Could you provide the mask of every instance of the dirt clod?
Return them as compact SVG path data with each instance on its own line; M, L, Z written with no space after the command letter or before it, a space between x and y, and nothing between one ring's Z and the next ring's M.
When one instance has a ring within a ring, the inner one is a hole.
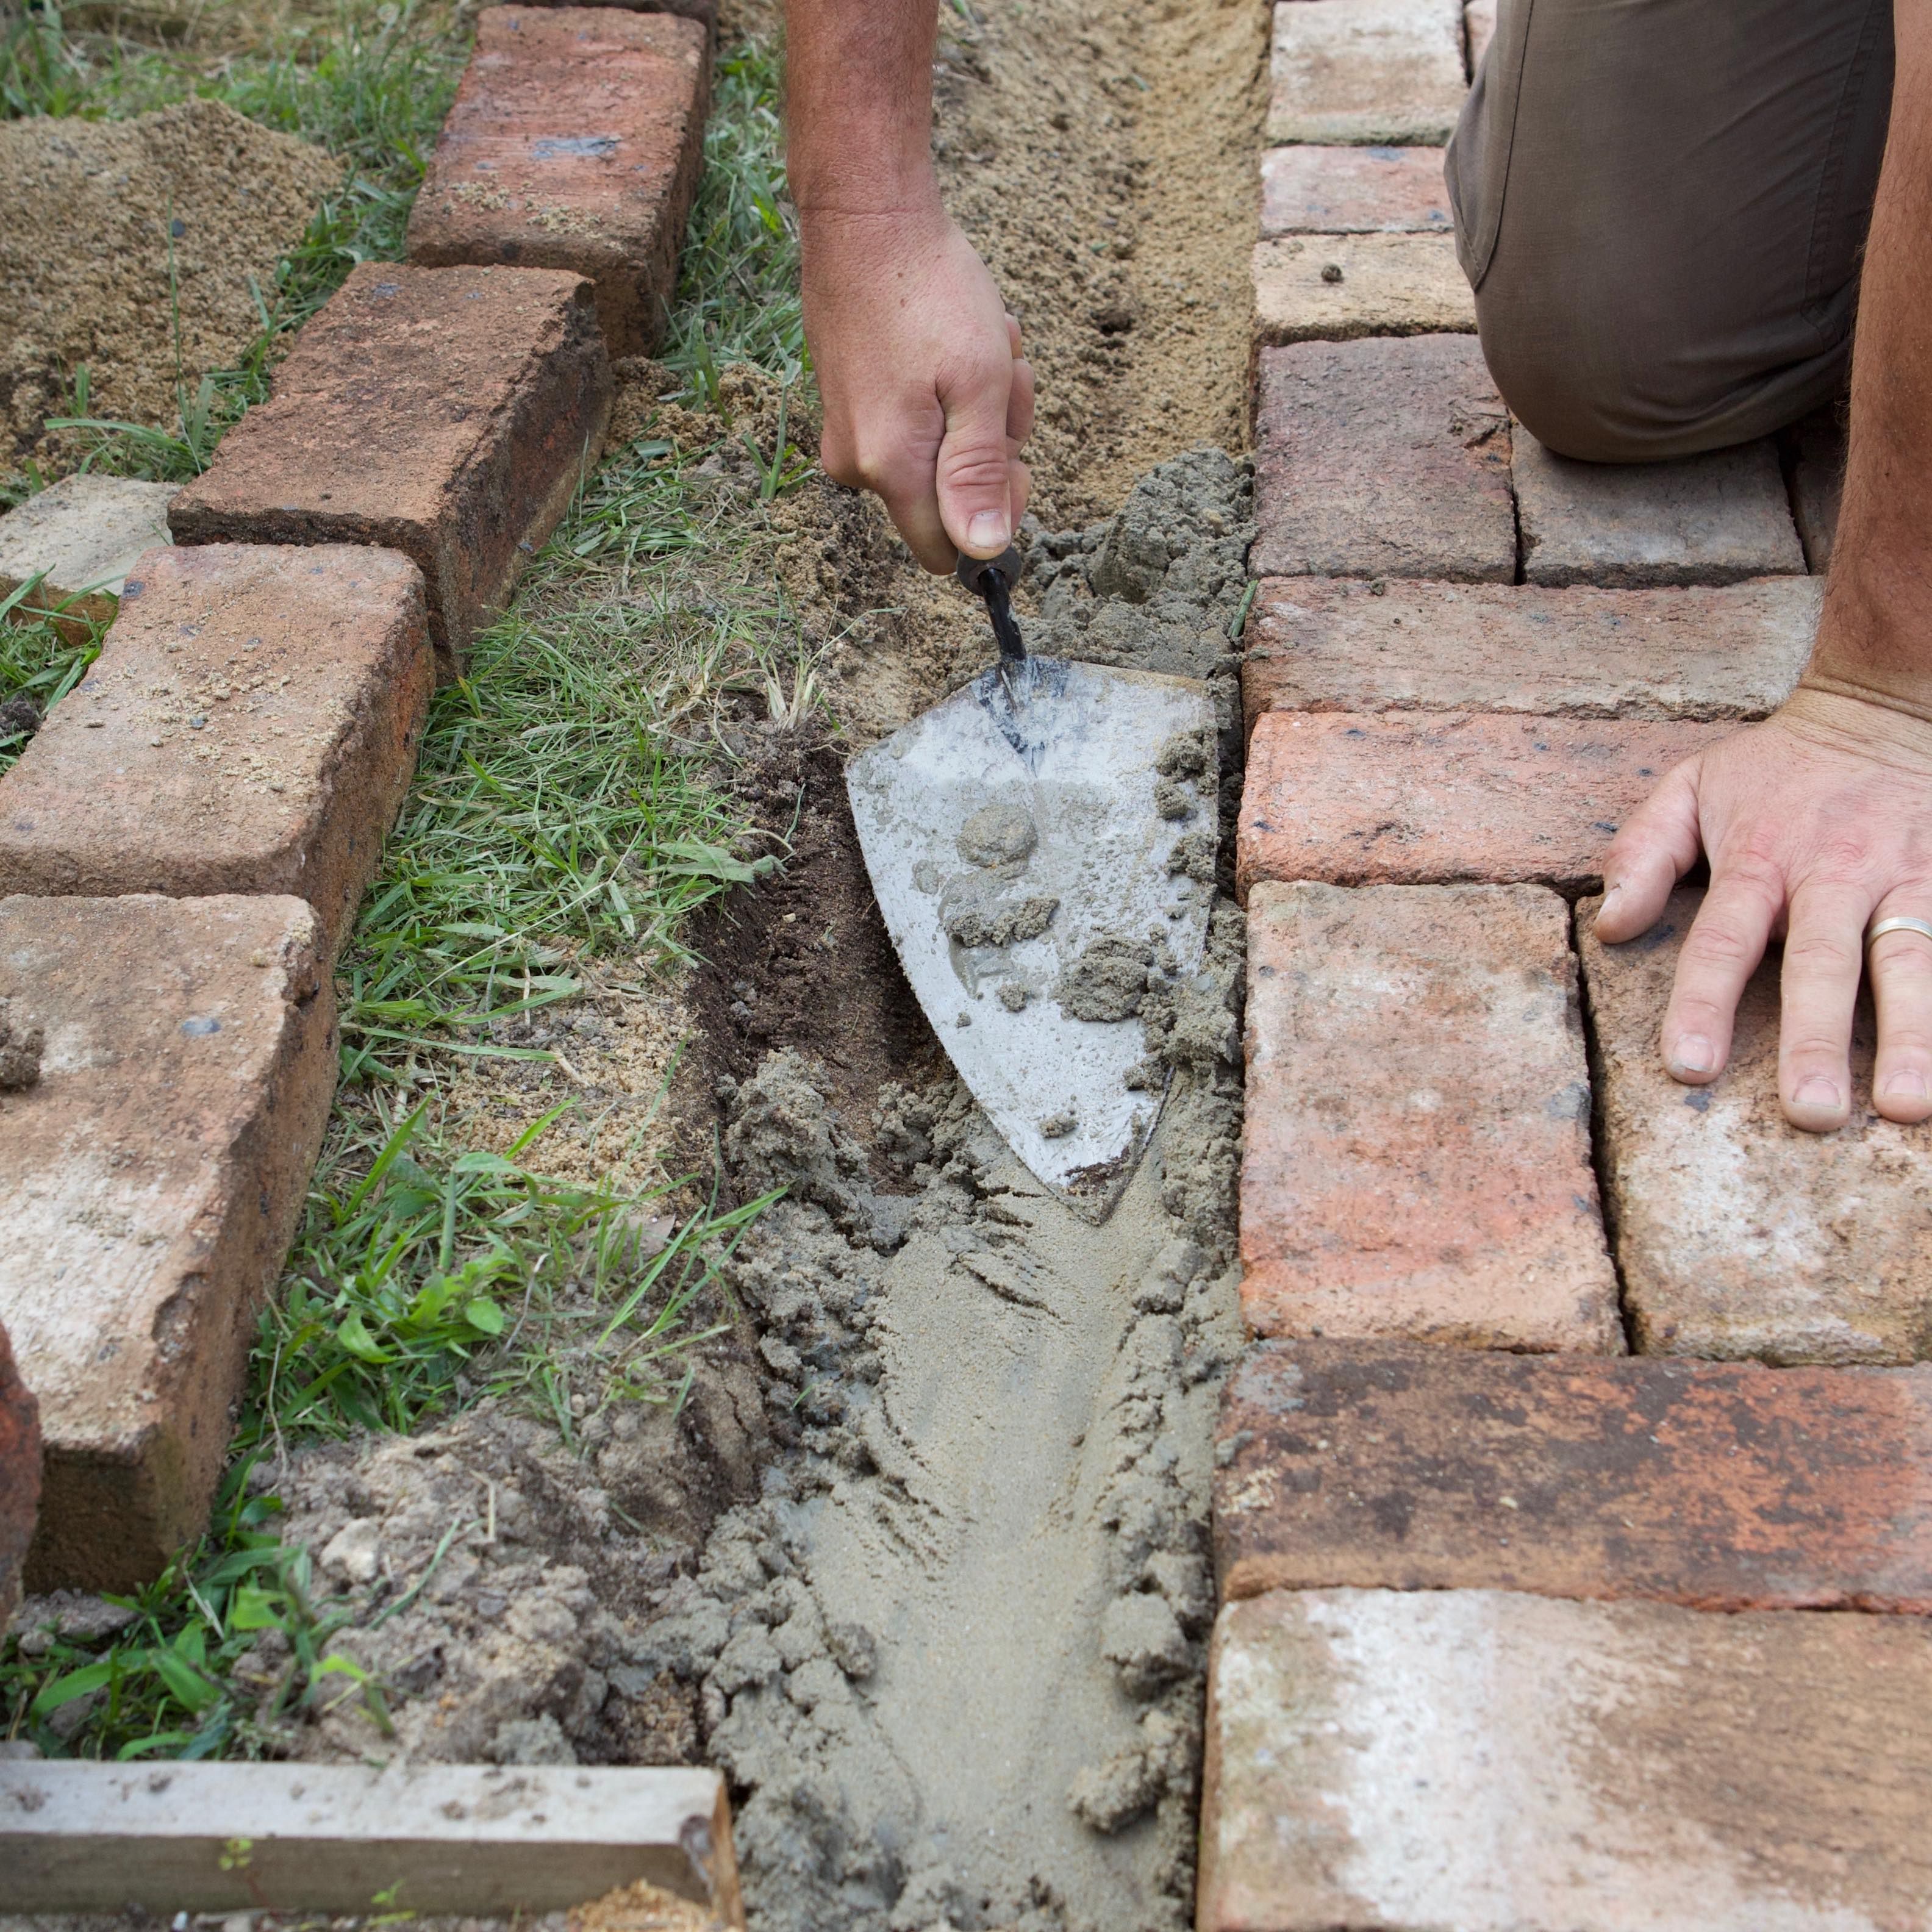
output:
M40 1078L44 1042L44 1030L17 1010L13 1000L0 995L0 1090L22 1089L35 1084Z

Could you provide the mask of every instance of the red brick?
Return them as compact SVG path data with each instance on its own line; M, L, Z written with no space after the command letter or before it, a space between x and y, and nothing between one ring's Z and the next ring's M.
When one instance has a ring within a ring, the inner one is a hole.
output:
M1496 0L1468 0L1464 9L1465 31L1467 40L1470 71L1472 76L1480 64L1493 38L1496 22Z
M1254 606L1242 676L1248 727L1269 710L1369 712L1390 709L1583 716L1747 718L1765 716L1790 693L1811 650L1822 587L1808 578L1778 577L1724 588L1631 591L1387 581L1378 594L1360 580L1297 578L1264 580Z
M1663 1067L1658 1036L1682 944L1702 898L1699 888L1682 888L1648 934L1618 946L1601 945L1592 932L1596 903L1579 906L1578 920L1598 1066L1604 1172L1636 1346L1647 1353L1796 1364L1904 1364L1932 1355L1932 1126L1899 1126L1868 1111L1874 1034L1870 1005L1862 999L1854 1021L1852 1120L1835 1134L1807 1135L1784 1120L1777 1088L1780 952L1776 947L1748 985L1738 1010L1730 1061L1717 1082L1699 1088L1679 1084Z
M1511 583L1516 572L1516 524L1510 479L1510 422L1472 335L1430 334L1341 342L1304 342L1262 351L1257 424L1257 538L1250 563L1256 575L1415 578ZM1283 0L1287 4L1324 4L1324 0Z
M717 29L718 0L578 0L578 3L601 8L620 9L644 14L674 15L700 22L715 41ZM563 4L563 0L530 0L530 4L547 7Z
M1604 1241L1589 1148L1589 1094L1566 905L1552 893L1532 887L1370 888L1262 884L1249 905L1246 1118L1240 1191L1243 1315L1254 1334L1398 1338L1530 1350L1620 1351L1616 1283Z
M409 783L434 676L420 572L398 553L362 546L210 546L153 550L137 562L102 652L82 682L56 707L0 788L0 894L293 893L309 900L332 948L345 934Z
M176 543L371 544L403 552L424 572L432 639L446 668L459 668L472 634L502 608L523 566L566 511L580 476L598 456L610 410L612 379L585 279L548 269L445 268L364 263L304 329L274 377L273 394L227 433L208 470L174 499L169 518Z
M1270 100L1265 133L1269 142L1341 144L1440 144L1449 140L1466 93L1460 0L1284 0L1274 8Z
M320 965L316 920L304 901L282 896L179 898L146 896L0 899L0 996L42 1031L46 1044L38 1082L0 1096L0 1309L23 1376L38 1397L46 1456L40 1528L30 1563L31 1588L125 1588L152 1577L202 1523L221 1467L261 1298L276 1278L299 1214L334 1090L337 1045L330 986Z
M32 620L43 611L58 610L56 626L70 643L92 643L90 622L111 622L122 581L136 558L155 544L170 542L166 511L176 485L78 472L64 477L0 518L0 601L32 578L41 580L14 614Z
M25 1562L34 1534L42 1481L42 1452L37 1402L19 1376L4 1326L0 1328L0 1631L3 1631L20 1599Z
M1510 1588L1553 1597L1653 1598L1706 1610L1848 1608L1932 1613L1932 1370L1796 1370L1630 1358L1530 1357L1407 1345L1294 1341L1263 1344L1246 1358L1223 1394L1214 1490L1215 1560L1223 1598L1249 1597L1274 1588Z
M575 271L595 280L598 317L612 356L647 354L661 340L675 290L678 254L700 169L710 71L707 28L699 20L610 7L488 7L479 14L475 50L410 218L408 258L426 266L500 263Z
M1496 1591L1356 1592L1276 1592L1224 1608L1211 1646L1198 1917L1201 1932L1909 1932L1923 1925L1932 1888L1932 1842L1923 1828L1932 1775L1932 1626L1919 1618L1772 1611L1718 1616L1656 1603L1580 1603Z
M1262 207L1261 232L1263 236L1374 232L1451 232L1452 226L1441 148L1296 146L1270 149L1262 159Z
M1406 713L1384 715L1270 712L1258 719L1250 742L1237 844L1237 881L1243 897L1260 880L1322 880L1339 884L1536 881L1574 892L1599 880L1604 850L1620 824L1672 766L1725 734L1726 725L1694 722Z

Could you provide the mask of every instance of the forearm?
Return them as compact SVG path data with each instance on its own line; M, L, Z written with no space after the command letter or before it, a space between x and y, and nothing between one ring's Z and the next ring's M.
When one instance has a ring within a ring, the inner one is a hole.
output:
M1820 637L1806 684L1849 695L1869 695L1932 718L1932 0L1895 0L1897 71L1888 142L1865 256L1853 359L1849 454L1842 508Z
M786 0L788 169L792 196L809 236L813 226L901 217L938 216L940 207L931 158L932 69L937 32L936 0Z

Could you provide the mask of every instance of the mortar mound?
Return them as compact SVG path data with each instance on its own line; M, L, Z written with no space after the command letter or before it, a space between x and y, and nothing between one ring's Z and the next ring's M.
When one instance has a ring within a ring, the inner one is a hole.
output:
M151 425L172 424L178 412L178 380L190 397L203 374L235 364L262 327L261 303L272 301L278 263L301 240L320 200L341 183L344 165L317 147L257 126L223 104L196 100L121 123L46 118L0 123L0 203L8 212L0 235L0 403L10 460L69 468L79 453L73 436L48 436L46 418L69 412L76 368L88 371L88 414ZM177 370L175 338L178 303L180 363Z

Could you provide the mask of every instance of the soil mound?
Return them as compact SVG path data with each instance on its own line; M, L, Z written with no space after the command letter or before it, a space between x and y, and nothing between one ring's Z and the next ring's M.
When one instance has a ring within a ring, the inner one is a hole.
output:
M178 412L175 310L178 302L179 377L191 395L202 374L234 364L262 326L259 301L272 298L278 261L299 242L320 200L341 182L344 165L318 148L257 126L218 101L195 101L122 123L39 118L0 124L0 203L8 212L0 235L0 430L9 465L32 458L51 470L70 466L78 452L46 434L45 419L69 411L76 368L88 370L91 414L148 424L173 424Z

